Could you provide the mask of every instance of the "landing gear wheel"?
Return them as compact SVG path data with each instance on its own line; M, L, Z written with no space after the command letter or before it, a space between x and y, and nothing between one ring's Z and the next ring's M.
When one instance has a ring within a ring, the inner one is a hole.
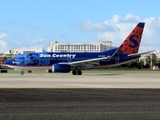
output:
M75 70L73 70L72 73L74 75L76 75L77 71Z
M19 74L24 75L24 71L20 71L22 72Z
M78 75L82 75L82 71L80 70L76 71L78 72Z
M73 70L72 73L74 75L82 75L82 71L80 70Z

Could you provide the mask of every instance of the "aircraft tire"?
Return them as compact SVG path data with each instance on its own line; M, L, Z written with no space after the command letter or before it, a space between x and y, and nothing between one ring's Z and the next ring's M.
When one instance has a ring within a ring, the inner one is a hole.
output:
M20 71L22 72L19 74L24 75L24 71Z
M75 70L73 70L72 73L72 75L76 75L77 71Z
M78 70L78 75L82 75L82 71L80 70Z

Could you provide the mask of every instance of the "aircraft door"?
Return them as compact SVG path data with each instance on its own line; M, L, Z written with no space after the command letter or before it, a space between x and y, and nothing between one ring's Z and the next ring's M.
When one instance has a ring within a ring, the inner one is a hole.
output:
M23 57L25 58L25 63L28 65L37 65L38 64L38 60L37 60L36 56L35 56L32 54L27 54Z
M24 57L24 63L28 65L30 62L28 55L29 54L25 54Z
M115 58L115 63L119 63L120 59L119 55L116 55Z

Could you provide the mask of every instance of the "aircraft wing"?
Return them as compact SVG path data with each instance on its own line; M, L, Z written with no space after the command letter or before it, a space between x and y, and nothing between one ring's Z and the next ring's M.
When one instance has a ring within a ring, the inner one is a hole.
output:
M81 65L94 64L100 64L98 63L100 60L104 60L109 59L113 56L106 56L108 57L104 57L92 59L78 61L67 63L59 63L62 64L68 64L72 66L77 66L78 64Z
M72 62L68 62L70 63L66 62L65 63L63 62L59 64L68 64L72 66L79 66L77 65L81 66L86 65L91 65L95 64L99 65L98 61L99 62L101 60L106 60L111 58L115 55L114 54L111 56L104 57L92 59L78 61ZM141 55L149 53L154 51L156 50L151 50L153 51L149 51L138 53L130 54L127 56L141 56Z
M144 54L150 53L156 50L151 50L153 51L149 51L138 53L130 54L127 56L140 56Z

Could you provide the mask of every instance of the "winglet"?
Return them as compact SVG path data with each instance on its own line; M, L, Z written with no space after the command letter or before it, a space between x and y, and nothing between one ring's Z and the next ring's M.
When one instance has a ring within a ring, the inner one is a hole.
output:
M129 54L127 55L131 54L138 53L139 48L142 36L145 23L143 22L138 23L137 25L131 32L127 37L116 51L114 54L114 55L121 54Z

